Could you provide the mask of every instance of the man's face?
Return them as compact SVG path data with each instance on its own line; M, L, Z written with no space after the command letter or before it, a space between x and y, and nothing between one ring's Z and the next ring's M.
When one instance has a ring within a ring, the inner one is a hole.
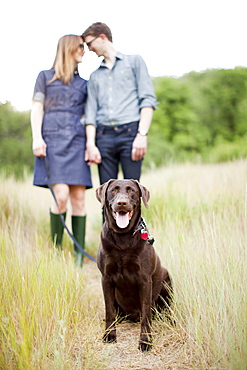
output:
M87 45L89 50L95 52L99 57L104 55L103 52L103 40L101 36L97 36L97 37L89 35L85 37L85 42Z

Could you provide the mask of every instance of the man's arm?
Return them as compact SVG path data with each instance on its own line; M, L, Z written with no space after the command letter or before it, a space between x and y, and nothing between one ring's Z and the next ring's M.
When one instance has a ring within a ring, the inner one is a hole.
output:
M87 140L86 145L85 160L88 161L88 164L96 164L101 163L101 156L99 151L95 143L96 128L94 125L90 124L86 125L86 132Z
M133 161L137 161L143 158L146 153L147 149L147 134L151 124L152 120L153 112L153 108L149 107L145 107L141 109L139 126L137 135L133 142L132 149L132 159Z
M140 111L140 118L138 130L138 134L133 142L132 151L132 160L137 161L143 158L146 153L147 149L147 134L149 130L152 120L153 112L156 107L157 102L152 81L148 73L147 67L143 59L139 55L135 55L132 64L133 68L137 86L139 103Z
M147 107L153 108L153 110L155 110L157 105L157 101L151 77L149 75L147 67L145 62L141 56L137 55L135 55L133 60L132 61L132 66L134 73L136 81L136 83L140 109Z

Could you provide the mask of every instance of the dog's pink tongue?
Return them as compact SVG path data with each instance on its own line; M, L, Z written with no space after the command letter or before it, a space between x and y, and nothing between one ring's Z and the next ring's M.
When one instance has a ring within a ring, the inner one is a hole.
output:
M122 228L126 228L128 226L129 222L129 213L121 214L117 212L116 215L116 222L118 227Z

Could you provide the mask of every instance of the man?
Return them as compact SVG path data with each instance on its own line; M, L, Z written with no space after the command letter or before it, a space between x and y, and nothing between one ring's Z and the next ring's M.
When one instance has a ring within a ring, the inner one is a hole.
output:
M106 24L99 22L93 24L83 33L82 37L90 50L96 53L99 57L103 55L104 59L98 69L91 74L88 84L88 96L86 108L86 119L87 147L86 158L90 164L97 163L99 171L100 185L112 178L118 178L118 168L120 163L125 179L140 179L142 161L147 149L147 135L152 119L153 111L156 107L156 99L151 79L148 73L146 65L142 58L138 55L124 55L116 51L113 45L111 31Z

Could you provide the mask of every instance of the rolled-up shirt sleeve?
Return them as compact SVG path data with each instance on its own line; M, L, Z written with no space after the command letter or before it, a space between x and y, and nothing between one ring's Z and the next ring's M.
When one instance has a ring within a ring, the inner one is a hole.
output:
M91 124L95 126L96 126L97 106L98 106L97 101L97 96L96 91L95 84L93 80L93 77L91 76L88 82L87 87L87 100L85 110L86 119L85 120L85 125L89 125Z
M152 81L150 76L149 75L147 67L143 59L140 55L135 55L134 58L134 68L136 79L138 92L139 104L140 109L144 108L145 107L150 107L154 109L155 111L157 103L157 102Z
M35 86L34 89L33 97L33 101L37 101L42 103L43 104L44 104L45 98L46 87L45 76L43 72L44 71L40 72L36 80Z

